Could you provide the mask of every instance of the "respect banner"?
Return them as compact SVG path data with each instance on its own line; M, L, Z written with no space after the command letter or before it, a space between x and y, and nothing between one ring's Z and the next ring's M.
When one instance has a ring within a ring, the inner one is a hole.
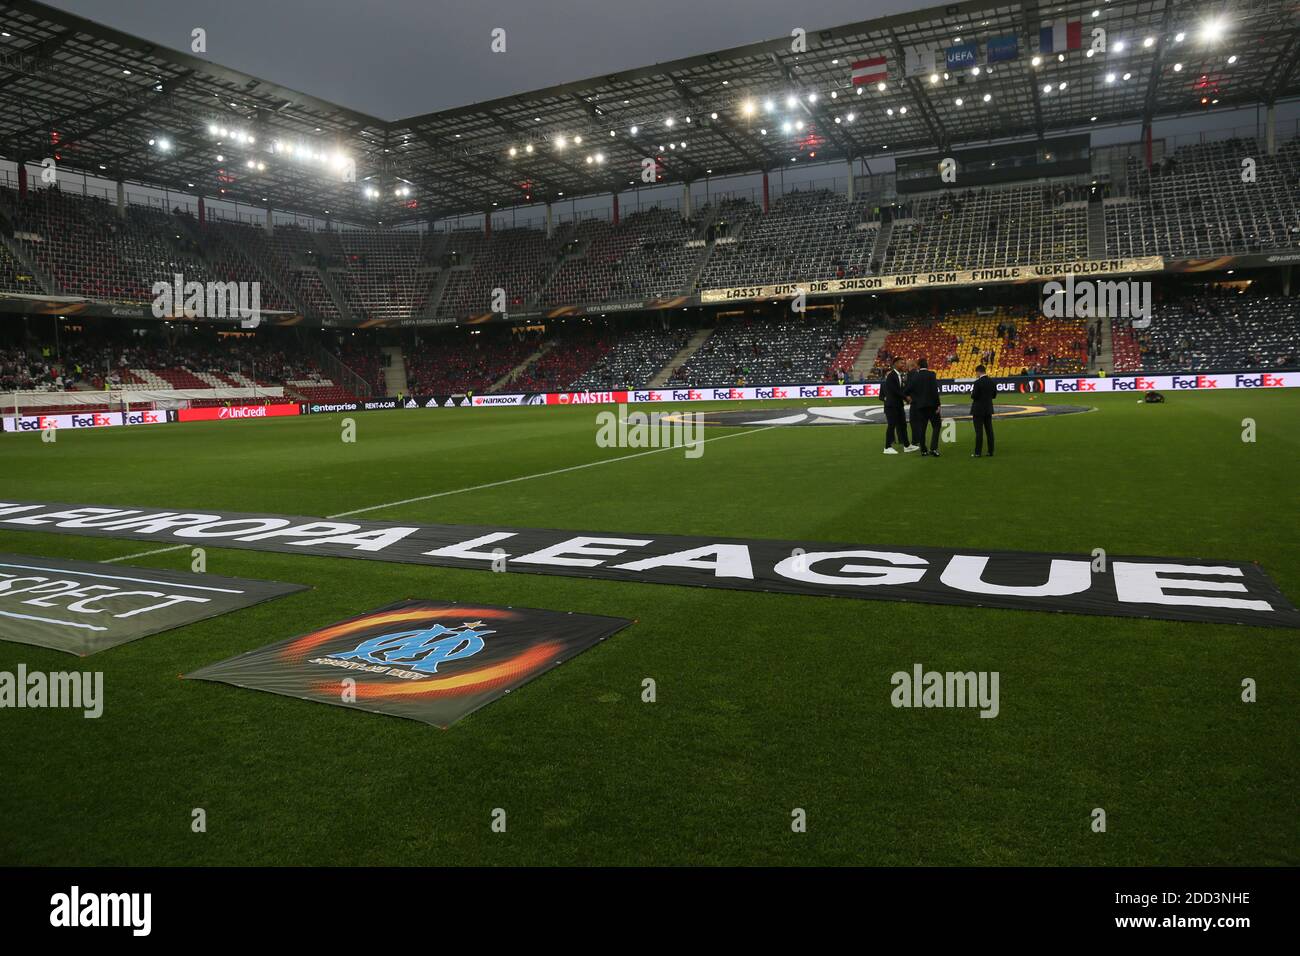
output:
M83 656L141 638L304 590L307 586L128 566L0 553L0 640L39 646Z

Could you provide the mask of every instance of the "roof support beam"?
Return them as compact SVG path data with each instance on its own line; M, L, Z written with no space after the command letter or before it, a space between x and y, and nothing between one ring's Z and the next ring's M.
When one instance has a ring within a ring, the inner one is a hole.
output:
M1165 43L1157 43L1148 78L1142 118L1142 123L1144 130L1151 125L1159 98L1159 91ZM1173 10L1172 0L1165 0L1158 36L1162 38L1167 37Z
M1289 85L1300 63L1300 38L1294 30L1287 44L1279 54L1264 83L1263 98L1266 104L1272 105Z
M808 103L806 96L800 95L796 98L804 112L815 120L819 129L845 157L851 158L858 152L855 143L841 135L841 131L818 105ZM793 73L777 52L769 52L770 58L787 82L798 90L802 90L802 84L794 77Z
M762 143L756 143L757 152L751 151L749 142L741 142L727 129L722 120L717 120L709 128L720 136L741 158L743 162L751 163L758 167L776 164L777 158ZM699 101L699 93L692 89L672 72L666 74L679 98L693 109Z

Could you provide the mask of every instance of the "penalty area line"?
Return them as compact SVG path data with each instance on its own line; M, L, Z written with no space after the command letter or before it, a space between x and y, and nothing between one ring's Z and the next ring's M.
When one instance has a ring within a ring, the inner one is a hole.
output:
M558 475L665 452L682 450L687 446L668 446L664 447L528 475L507 479L374 505L325 516L331 520L354 516L395 507L437 499L443 497L488 489L530 480ZM191 546L187 544L172 546L105 559L103 563L113 563L178 551ZM700 445L770 430L781 426L770 425L759 428L747 429L730 434L702 439Z

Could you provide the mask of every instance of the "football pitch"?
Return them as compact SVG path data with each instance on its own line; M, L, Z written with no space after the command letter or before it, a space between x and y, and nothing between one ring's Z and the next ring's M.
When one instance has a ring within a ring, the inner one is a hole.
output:
M3 710L0 863L9 865L460 864L1280 865L1300 863L1297 796L1300 791L1300 632L1286 629L842 599L408 565L208 547L209 573L308 584L311 590L78 659L43 648L0 642L0 670L103 670L106 708L97 721L72 710ZM343 415L61 432L50 444L37 435L0 435L0 499L326 516L362 510L373 520L1055 552L1218 558L1258 562L1293 603L1300 601L1300 393L1282 391L1170 394L1166 405L1143 405L1132 394L1014 400L1091 406L1087 413L997 421L998 458L972 460L973 428L962 420L940 460L881 455L881 426L707 427L702 455L597 446L597 414L607 406L393 411L355 414L356 442L342 442ZM179 677L182 673L407 597L631 617L637 623L443 731L420 723ZM929 671L998 671L1002 698L996 720L962 709L895 709L889 675L920 663ZM156 543L0 530L0 551L100 562L160 548ZM114 565L188 570L190 551L175 549ZM1242 702L1244 679L1257 681L1258 701ZM191 831L193 810L206 812L206 833ZM791 830L794 810L806 811L806 833ZM506 832L491 828L496 808L507 811ZM1105 809L1106 832L1093 832L1094 809ZM1256 441L1242 441L1243 419L1254 419ZM644 679L655 681L656 701L642 701Z

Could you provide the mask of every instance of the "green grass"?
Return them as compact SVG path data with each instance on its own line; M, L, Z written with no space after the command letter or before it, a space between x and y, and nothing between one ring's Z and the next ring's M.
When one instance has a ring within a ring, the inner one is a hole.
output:
M3 710L0 864L1300 864L1297 631L817 598L208 549L209 572L312 584L313 590L85 658L0 642L0 670L102 668L108 701L99 721L66 711ZM1293 601L1300 599L1296 482L1300 453L1300 393L1172 394L1166 406L1141 406L1133 396L1089 396L1094 413L998 423L999 458L970 460L968 423L941 461L879 455L879 427L784 428L709 443L698 461L668 452L377 511L369 519L841 541L1258 560ZM61 433L51 445L33 435L0 437L0 499L325 515L629 454L595 446L595 408L360 413L356 444L340 442L340 416ZM636 618L634 626L448 729L177 677L183 672L405 597L525 605ZM889 676L918 662L934 670L999 670L1002 714L989 721L969 711L892 709ZM0 550L97 561L149 549L141 542L0 531ZM187 550L135 560L139 566L189 568ZM1258 703L1240 702L1242 678L1259 681ZM1089 831L1092 808L1106 808L1108 833ZM793 807L807 809L808 833L790 832ZM207 810L208 833L190 832L191 809ZM658 703L641 703L642 678L657 680ZM492 833L489 813L506 808L508 832ZM1241 442L1242 418L1257 420L1258 442Z

